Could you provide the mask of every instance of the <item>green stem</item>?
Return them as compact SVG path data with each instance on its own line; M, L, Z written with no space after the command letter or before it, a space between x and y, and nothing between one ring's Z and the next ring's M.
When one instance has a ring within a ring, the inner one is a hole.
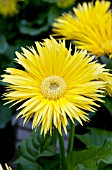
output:
M75 130L75 126L71 120L70 121L70 131L68 143L68 148L67 153L71 152L73 150L74 136Z
M54 126L53 133L53 145L54 143L56 147L57 135L57 130Z
M63 136L60 135L58 131L58 136L60 148L60 158L61 166L62 170L66 170L66 164L65 155L64 142Z
M98 57L98 60L100 64L103 64L101 57Z

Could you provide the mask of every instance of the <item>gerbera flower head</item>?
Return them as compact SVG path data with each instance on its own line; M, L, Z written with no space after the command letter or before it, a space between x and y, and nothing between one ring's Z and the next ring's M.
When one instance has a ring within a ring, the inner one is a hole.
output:
M62 14L63 15L58 18L57 18L55 23L52 25L54 26L53 31L55 33L54 35L58 36L62 36L66 39L72 40L74 41L77 48L82 49L88 50L90 53L95 54L98 56L99 56L112 53L112 14L110 10L109 12L110 2L108 1L101 0L103 1L101 1L97 0L94 5L93 2L86 3L85 1L82 5L78 3L78 7L73 9L74 14L70 13L71 12Z
M23 53L16 52L17 57L15 61L22 66L23 66L24 70L13 68L6 68L6 74L2 75L3 79L2 81L9 83L7 91L4 95L5 97L4 99L15 104L22 102L21 106L17 109L21 112L17 115L24 118L24 123L28 122L33 115L32 128L36 128L41 124L41 133L44 132L44 136L49 130L52 135L52 130L53 124L62 135L62 126L66 134L67 132L66 128L68 124L68 117L74 122L74 118L82 125L82 120L87 121L89 120L87 116L87 111L95 111L98 104L95 103L95 101L102 101L101 97L105 86L105 82L100 80L100 78L103 74L104 66L100 64L95 61L93 61L94 57L89 56L86 51L75 51L72 57L71 52L71 46L68 51L65 45L65 41L59 41L59 43L52 37L49 39L45 39L43 43L36 42L36 49L29 47L28 49L22 48Z
M11 16L17 13L18 11L18 4L16 3L20 0L0 0L0 13L4 16L11 15Z
M101 80L107 83L106 84L105 90L107 93L108 94L111 96L112 96L112 74L108 72L110 70L105 70L107 71L103 73L101 77Z
M67 1L63 0L57 0L56 4L57 4L58 7L63 8L67 8L71 6L75 3L75 0L65 0Z
M5 163L6 170L12 170L12 168L6 164ZM0 163L0 170L4 170L3 169L2 167Z

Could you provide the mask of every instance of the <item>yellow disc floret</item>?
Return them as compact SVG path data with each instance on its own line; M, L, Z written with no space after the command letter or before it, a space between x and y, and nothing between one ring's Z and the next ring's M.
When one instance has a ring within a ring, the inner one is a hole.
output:
M50 76L46 78L42 81L41 88L42 92L45 97L45 98L49 99L53 99L56 100L63 96L66 90L67 86L64 80L65 79L60 78L62 77L56 76Z

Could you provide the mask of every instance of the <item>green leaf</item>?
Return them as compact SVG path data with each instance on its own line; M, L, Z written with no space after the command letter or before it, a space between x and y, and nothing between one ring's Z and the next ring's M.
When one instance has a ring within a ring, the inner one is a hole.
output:
M108 164L108 165L103 162L101 162L98 168L98 170L112 170L112 164Z
M1 101L0 106L0 129L5 128L6 125L10 120L12 116L12 113L11 108L10 110L7 106L3 106Z
M89 130L89 132L83 135L78 135L76 134L75 136L88 147L92 145L102 146L104 142L105 139L112 139L112 132L111 131L107 131L95 128L88 128Z
M112 59L111 59L107 56L101 56L100 59L101 59L101 63L102 63L106 64L106 68L111 69L112 69Z
M107 109L110 113L112 117L112 98L108 96L107 95L104 99L105 103L102 104L107 108Z
M55 3L59 0L42 0L45 2L51 3Z
M43 170L43 168L41 168L41 166L37 163L33 161L31 161L23 157L19 157L15 162L18 166L17 166L16 170Z
M5 37L2 35L0 35L0 54L3 54L6 50L8 47L8 43L6 41Z
M26 159L24 160L29 161L29 164L33 162L37 163L43 168L46 170L48 169L45 169L46 166L50 170L50 168L51 168L59 164L59 156L57 159L56 154L56 147L54 142L53 144L53 138L48 134L47 133L45 137L41 135L39 130L36 132L33 131L29 137L25 140L20 143L19 147L19 151L21 156L19 157L15 163L16 165L21 167L21 170L24 170L24 166L22 160L22 159ZM47 161L47 165L45 166L43 162L41 165L41 163L44 158ZM47 160L52 160L51 163L49 164ZM52 157L54 157L53 160L52 159ZM19 159L19 164L18 162ZM54 161L54 163L52 162ZM53 166L52 164L53 163Z
M53 23L55 18L58 17L59 13L59 9L58 8L57 9L55 5L55 7L53 6L52 6L49 11L48 14L48 21L49 25L53 25L51 24Z
M100 147L101 146L92 146L85 150L79 151L74 151L68 154L67 159L68 170L97 170L100 165L100 163L111 164L112 162L112 141L110 140L106 141L105 140L104 145ZM91 167L93 166L94 168ZM78 169L79 168L81 169Z
M47 31L48 31L49 26L47 25L42 26L39 28L33 28L26 26L22 26L20 25L19 27L20 31L22 34L26 34L32 36L39 35L44 32Z
M60 163L60 158L59 160L60 156L59 154L56 155L48 157L45 157L38 159L39 164L43 167L44 170L61 170L60 165L59 167Z
M72 169L75 170L97 170L97 166L96 161L92 160L88 160L83 163L85 164L78 164L78 166Z
M51 156L56 154L56 151L54 143L53 145L52 137L51 137L47 134L45 137L45 138L40 135L39 132L32 132L32 134L25 140L21 142L19 148L20 146L20 153L24 156L31 160L32 160L36 159L35 160L39 157L46 156Z

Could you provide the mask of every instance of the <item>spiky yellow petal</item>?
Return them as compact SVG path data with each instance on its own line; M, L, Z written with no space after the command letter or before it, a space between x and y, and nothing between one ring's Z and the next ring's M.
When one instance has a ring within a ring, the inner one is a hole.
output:
M94 5L93 2L86 3L85 1L82 5L78 3L78 7L73 9L74 14L70 13L71 12L62 14L63 15L58 18L57 18L55 23L52 25L54 26L53 30L55 34L53 35L58 36L56 35L64 37L65 39L72 40L74 41L77 48L82 49L88 50L90 53L95 54L98 56L99 56L112 53L112 13L110 10L109 12L110 2L108 1L103 0L101 1L97 0Z
M67 132L66 128L68 124L68 117L74 122L75 118L81 125L83 120L88 122L87 111L94 111L97 109L94 107L98 106L95 101L102 101L101 97L103 97L104 88L106 83L101 78L104 71L104 66L100 64L95 61L93 61L94 57L89 56L86 51L75 51L72 57L71 52L71 46L68 51L65 45L65 41L59 41L59 43L52 37L50 39L46 39L43 43L36 42L37 51L32 47L28 49L22 48L23 52L22 54L16 52L17 57L15 60L18 64L23 65L24 71L19 69L11 68L6 68L6 74L2 75L3 79L2 81L9 83L6 93L4 95L5 99L16 104L22 102L21 106L17 109L21 111L17 114L23 118L24 118L24 123L27 123L33 115L32 128L36 128L41 124L41 133L46 134L49 129L52 135L52 126L54 125L62 135L62 126L64 130L66 134Z
M5 163L6 170L12 170L12 168L6 164ZM0 170L4 170L3 169L2 167L0 163Z

